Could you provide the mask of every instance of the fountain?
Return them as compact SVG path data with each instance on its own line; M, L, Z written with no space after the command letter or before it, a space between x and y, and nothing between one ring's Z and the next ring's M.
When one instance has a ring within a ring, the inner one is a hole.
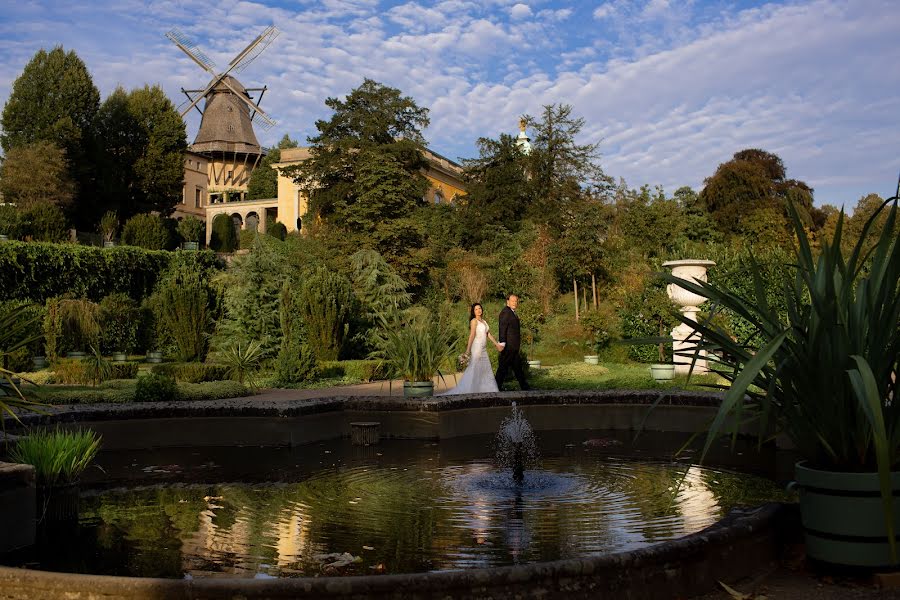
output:
M518 486L523 485L526 468L537 463L539 453L534 433L530 424L524 416L520 408L513 401L511 414L503 420L495 441L497 463L502 467L511 470L513 482Z

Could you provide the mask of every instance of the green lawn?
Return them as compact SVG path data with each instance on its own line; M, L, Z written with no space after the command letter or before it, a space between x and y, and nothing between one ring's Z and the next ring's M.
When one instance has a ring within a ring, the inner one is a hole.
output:
M530 385L535 389L566 389L589 390L622 389L678 389L709 390L708 385L725 382L715 375L691 375L689 382L686 376L677 376L670 382L657 382L651 377L648 365L640 364L606 363L599 365L590 365L583 362L564 364L531 370Z

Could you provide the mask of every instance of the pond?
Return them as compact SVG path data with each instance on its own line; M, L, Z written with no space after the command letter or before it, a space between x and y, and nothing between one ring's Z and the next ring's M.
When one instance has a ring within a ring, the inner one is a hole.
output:
M343 439L291 448L195 448L103 453L84 481L78 526L44 531L34 554L18 561L18 566L69 572L167 578L238 577L257 578L423 572L519 564L589 556L639 548L699 531L718 520L732 507L783 499L776 484L763 476L675 461L662 449L679 447L681 440L672 434L644 434L635 445L627 432L540 432L541 460L520 486L493 465L492 436L476 436L440 441L384 440L376 446L358 447ZM765 473L764 459L757 456L738 465L744 470Z

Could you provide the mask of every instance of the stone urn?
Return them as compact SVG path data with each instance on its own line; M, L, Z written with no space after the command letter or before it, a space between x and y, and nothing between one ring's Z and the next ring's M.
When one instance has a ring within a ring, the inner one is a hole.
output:
M673 340L673 362L675 366L675 372L685 374L691 370L691 358L687 355L699 341L699 335L694 328L685 323L681 323L670 332ZM664 262L663 266L671 269L673 275L687 281L707 282L707 268L715 265L715 261L705 260L685 259ZM693 293L675 284L668 284L667 289L667 294L687 319L696 323L696 316L699 311L699 306L706 301L705 297ZM706 352L701 350L693 369L693 373L705 373L709 371L706 358Z

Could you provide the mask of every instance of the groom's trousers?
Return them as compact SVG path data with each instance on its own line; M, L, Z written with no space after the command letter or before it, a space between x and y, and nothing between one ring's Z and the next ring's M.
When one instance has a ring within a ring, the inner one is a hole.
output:
M519 351L518 349L512 350L506 348L499 354L498 361L498 368L495 377L498 389L502 391L504 382L511 367L522 391L531 389L527 382L522 368Z

